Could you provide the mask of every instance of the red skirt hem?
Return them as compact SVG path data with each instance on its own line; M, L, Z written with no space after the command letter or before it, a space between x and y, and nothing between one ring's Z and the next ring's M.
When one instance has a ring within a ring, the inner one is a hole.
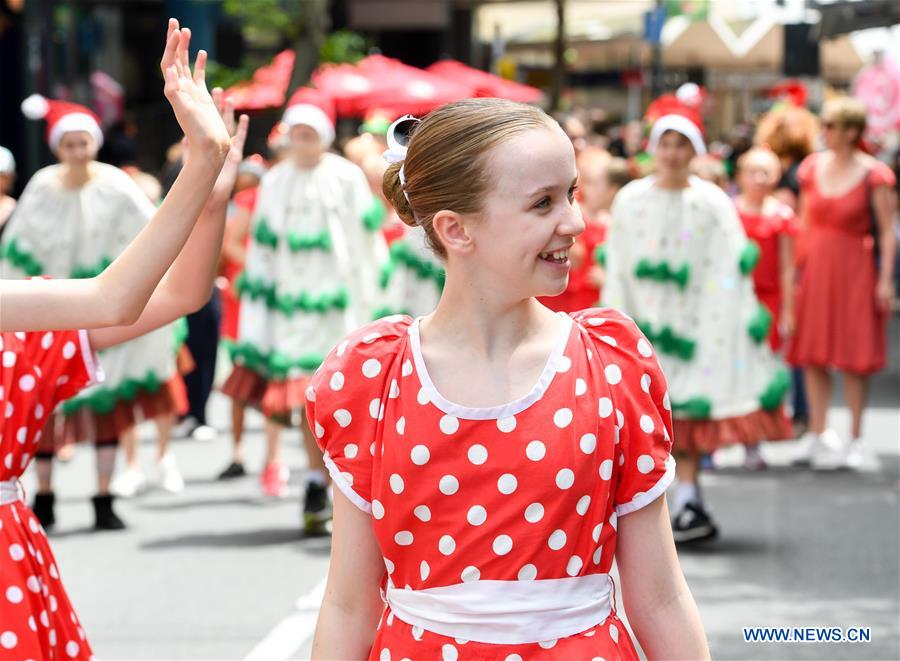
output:
M53 452L63 445L79 442L116 439L123 433L142 421L169 414L183 415L188 409L188 402L185 384L181 376L175 375L154 393L140 392L134 400L120 401L108 414L96 414L85 407L68 416L57 414L49 418L43 430L38 449L39 453Z
M673 419L674 437L673 447L675 451L710 453L721 447L737 443L752 445L764 440L769 441L789 440L793 438L790 423L782 407L772 411L759 410L746 415L716 420L697 420Z
M258 409L268 417L289 418L292 412L304 409L306 402L306 390L312 378L310 375L279 381L269 380L242 365L235 365L232 372L221 388L222 393L238 402Z

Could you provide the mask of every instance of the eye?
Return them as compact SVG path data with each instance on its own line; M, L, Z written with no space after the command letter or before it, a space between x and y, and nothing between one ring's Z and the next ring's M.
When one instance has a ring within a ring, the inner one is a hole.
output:
M540 201L535 204L533 208L542 210L550 208L551 199L548 195L540 199Z
M568 194L568 198L570 202L574 200L575 196L575 193L578 191L579 187L578 185L574 185L569 189Z

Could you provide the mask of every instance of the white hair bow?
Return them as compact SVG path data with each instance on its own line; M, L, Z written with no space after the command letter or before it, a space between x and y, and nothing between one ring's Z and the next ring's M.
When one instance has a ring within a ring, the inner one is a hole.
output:
M421 120L408 113L394 121L387 130L386 136L388 147L383 153L383 158L389 163L396 163L405 161L410 137L413 129ZM405 190L406 180L403 166L401 166L398 175L404 195L409 203L409 197Z

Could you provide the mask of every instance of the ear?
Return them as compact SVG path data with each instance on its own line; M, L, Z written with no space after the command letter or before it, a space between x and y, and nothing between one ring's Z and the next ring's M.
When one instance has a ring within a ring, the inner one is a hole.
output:
M464 217L460 214L447 210L440 210L433 218L432 224L434 232L448 253L467 253L474 249L474 243L467 230Z

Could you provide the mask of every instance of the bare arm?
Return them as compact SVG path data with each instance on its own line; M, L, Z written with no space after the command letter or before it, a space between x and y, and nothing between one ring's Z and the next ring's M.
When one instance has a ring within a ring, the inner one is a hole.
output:
M0 285L0 330L32 330L70 328L91 328L134 323L139 317L157 285L185 243L212 189L230 147L228 133L205 87L205 52L198 55L195 73L191 73L187 58L190 32L178 29L177 21L171 20L166 48L161 64L166 78L165 94L193 147L193 156L151 221L115 262L98 277L87 280L58 280L3 281Z
M895 192L885 184L874 188L872 192L872 203L876 218L879 237L879 271L876 292L877 303L881 309L887 312L891 309L894 293L893 276L894 272L896 251L895 217L897 210L897 198Z
M661 497L641 509L619 518L616 556L622 587L623 601L630 625L648 659L688 659L695 661L711 658L700 616L677 559L665 497Z
M794 238L787 234L781 234L778 238L779 262L782 301L781 306L781 321L782 329L779 329L786 338L793 334L795 322L794 313L794 295L795 275Z
M246 255L245 240L248 234L251 223L252 215L250 210L243 207L238 207L229 224L225 239L223 246L223 251L226 257L236 263L243 265Z
M90 330L91 346L98 350L141 336L203 306L209 299L217 269L229 198L242 157L248 122L247 116L243 114L235 128L232 106L224 109L223 117L230 132L234 131L231 149L201 216L176 260L152 295L135 324ZM221 100L221 89L214 91L214 98ZM187 164L178 177L184 176Z
M330 567L323 601L319 615L312 650L312 660L344 659L351 660L368 658L380 617L383 613L384 605L380 598L379 585L385 570L385 566L373 532L371 517L352 504L338 489L334 491L334 521Z

